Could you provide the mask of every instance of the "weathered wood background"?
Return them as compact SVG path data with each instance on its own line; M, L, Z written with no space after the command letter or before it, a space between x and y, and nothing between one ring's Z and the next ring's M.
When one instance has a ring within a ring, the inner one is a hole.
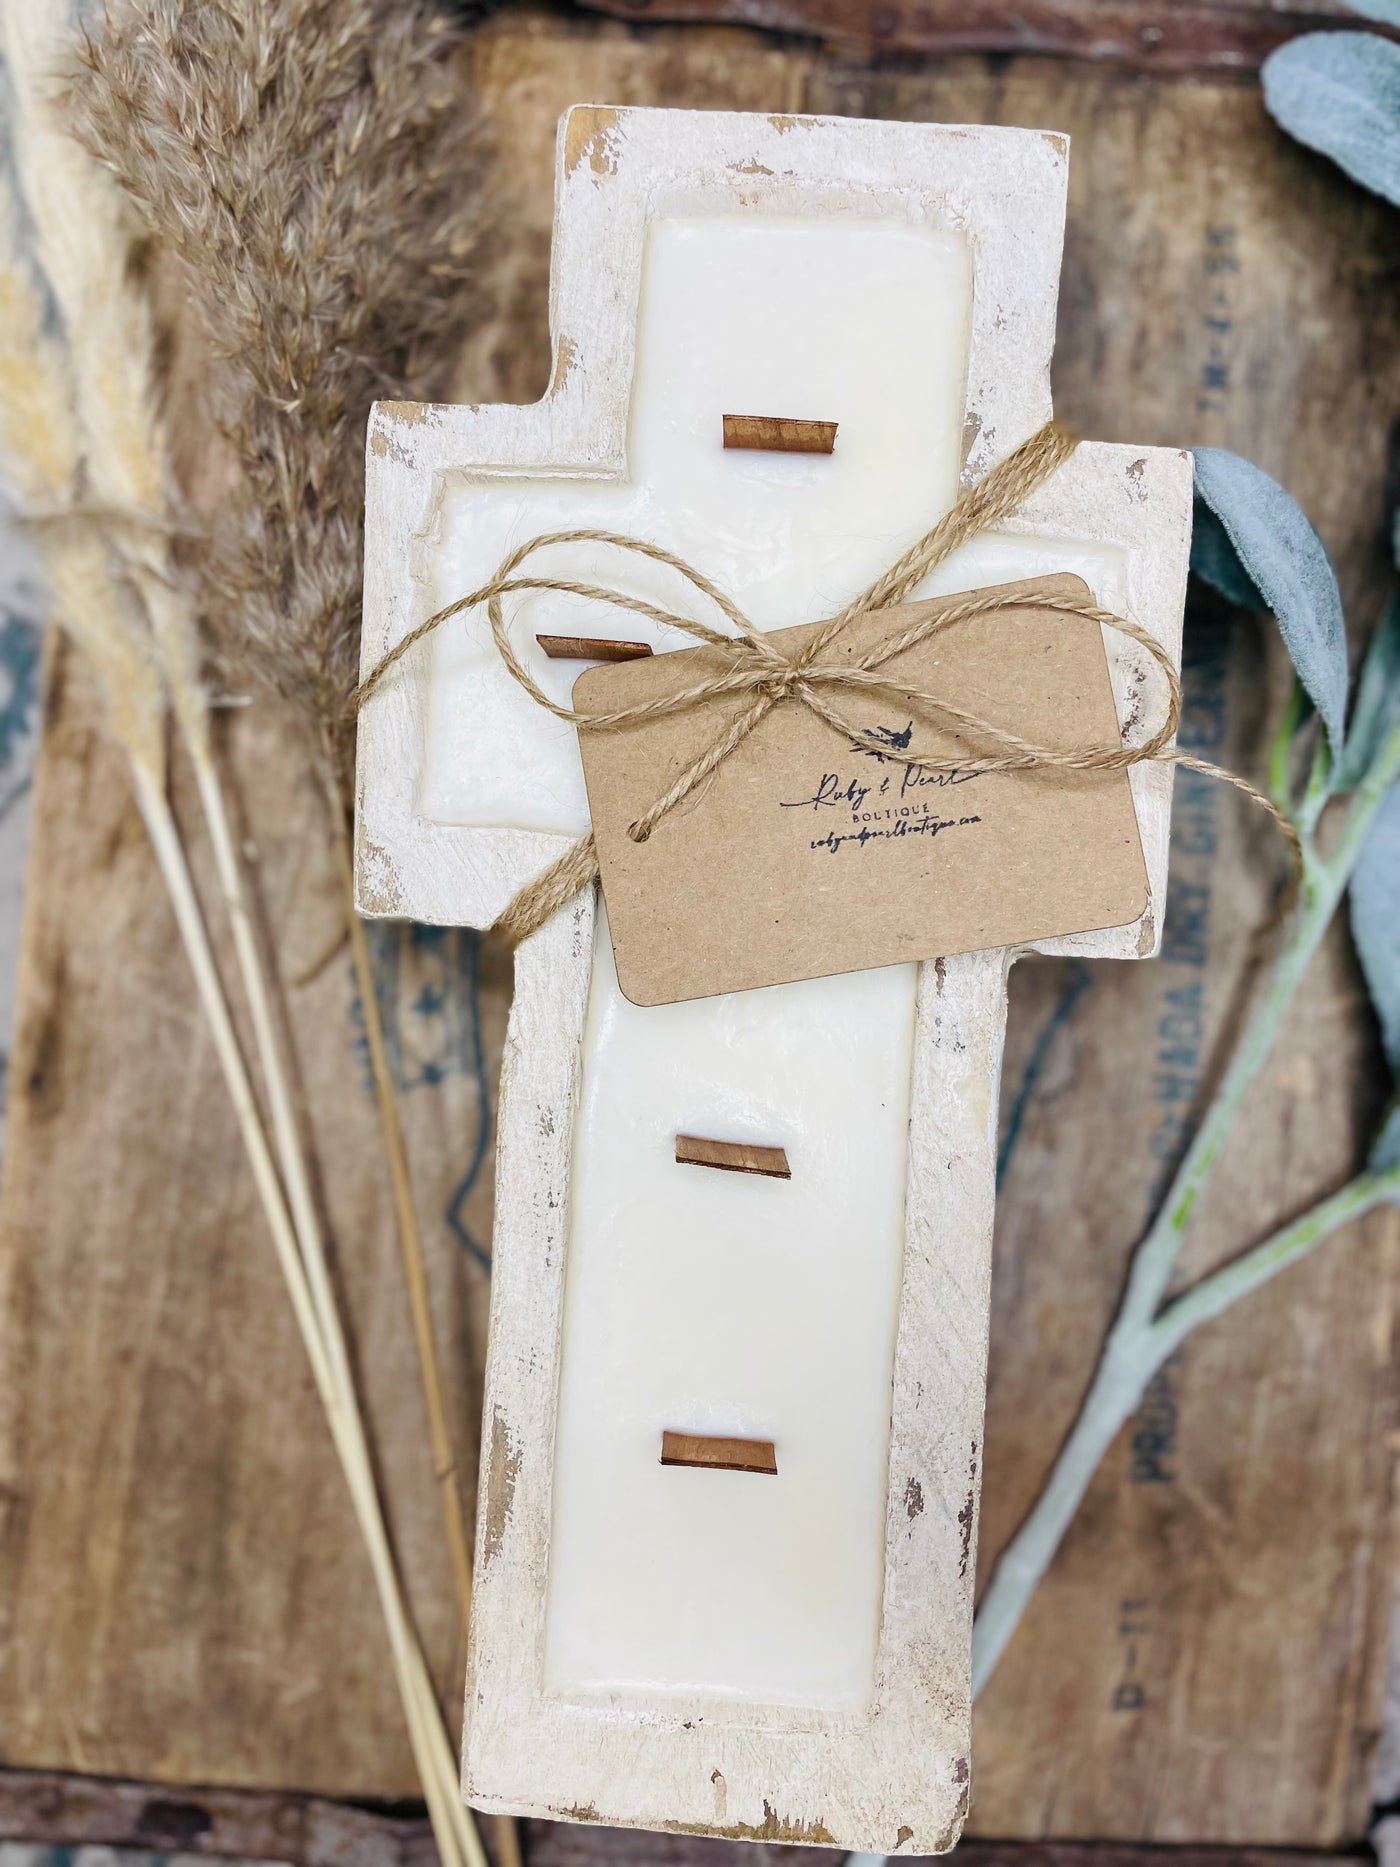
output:
M81 667L54 654L36 815L0 1232L0 1766L363 1797L411 1794L414 1786L368 1576L171 924L118 761L104 745ZM1369 626L1386 581L1383 492L1400 383L1396 218L1272 128L1247 77L1160 78L1116 66L1016 57L877 58L722 26L648 27L513 9L477 28L462 75L496 106L497 186L511 213L494 267L495 316L463 366L464 397L529 399L543 391L553 123L567 103L588 100L1033 124L1073 136L1071 206L1056 384L1057 408L1099 439L1234 447L1282 478L1310 510L1338 563L1355 632ZM977 1834L1333 1846L1363 1832L1396 1556L1394 1319L1400 1220L1379 1216L1330 1242L1307 1264L1189 1342L1109 1457L1056 1565L978 1710L973 1816ZM1026 963L1012 979L981 1573L1028 1506L1082 1392L1134 1238L1247 995L1280 869L1270 834L1227 794L1181 780L1166 953L1149 966ZM460 1653L347 955L333 951L338 911L311 790L278 720L244 715L230 735L255 875L267 909L396 1536L454 1728ZM474 1453L491 1193L486 1133L509 988L509 961L469 935L383 927L376 935L463 1456ZM1192 1269L1228 1255L1347 1175L1379 1106L1384 1079L1355 966L1341 932L1329 945L1191 1237ZM1200 604L1190 622L1187 737L1210 755L1254 771L1284 676L1263 625Z
M240 1862L276 1860L294 1867L436 1867L438 1858L426 1818L288 1793L210 1788L169 1791L148 1783L113 1782L47 1772L0 1772L0 1834L20 1830L39 1844L149 1849L177 1867L192 1857L230 1858ZM757 1867L799 1867L828 1858L799 1845L764 1845L529 1820L519 1828L528 1867ZM964 1840L958 1850L959 1867L1161 1867L1161 1854L1140 1846L1106 1843L1014 1843ZM1174 1848L1170 1867L1337 1867L1356 1866L1355 1855L1256 1849ZM100 1860L87 1856L89 1867L104 1867ZM495 1859L490 1829L485 1843Z
M1333 0L1174 0L1170 5L1154 5L1151 0L1023 0L1011 7L1002 0L581 0L588 7L626 20L648 22L726 22L803 35L864 53L1037 52L1088 58L1156 74L1254 70L1274 48L1301 31L1354 26L1355 14Z

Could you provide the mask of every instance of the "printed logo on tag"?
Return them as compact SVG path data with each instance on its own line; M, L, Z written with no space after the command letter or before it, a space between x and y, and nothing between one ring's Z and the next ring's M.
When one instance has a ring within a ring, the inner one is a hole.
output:
M733 694L641 725L580 731L581 751L619 984L629 1001L645 1006L1130 924L1148 904L1147 876L1127 771L1072 771L1046 764L1027 770L978 772L975 762L995 749L932 713L913 697L828 686L821 691L854 730L843 736L794 698L781 701L705 782L662 818L646 842L633 842L627 829L753 701ZM948 701L1031 742L1065 752L1117 744L1119 727L1100 623L1036 606L1040 594L1092 601L1081 579L1058 575L1013 586L1025 604L957 622L882 665L881 676ZM730 664L725 652L706 647L587 670L573 686L575 708L603 713L680 691ZM857 656L917 615L952 608L960 596L860 616L823 653L823 661ZM916 768L900 761L905 751L937 756L943 769ZM817 624L773 634L787 648L800 646Z

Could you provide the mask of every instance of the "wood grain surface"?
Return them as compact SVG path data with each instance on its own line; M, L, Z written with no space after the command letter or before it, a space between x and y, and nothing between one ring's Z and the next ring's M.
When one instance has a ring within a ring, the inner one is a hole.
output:
M39 781L0 1237L0 1703L0 1761L14 1768L376 1796L414 1788L370 1585L140 825L79 671L56 655ZM997 1837L1068 1836L1329 1847L1363 1832L1395 1551L1393 1324L1400 1222L1377 1215L1186 1345L1112 1452L1043 1591L978 1711L972 1824ZM1383 538L1390 418L1400 404L1394 216L1274 130L1249 83L1176 82L1042 59L872 62L723 28L646 30L510 11L477 32L463 74L497 102L499 190L513 217L492 275L498 313L463 362L463 397L529 399L544 390L551 158L556 115L577 99L1041 125L1073 135L1070 220L1056 375L1057 409L1101 440L1227 445L1251 456L1301 497L1334 554L1357 632L1372 618L1387 577ZM1030 1501L1081 1394L1133 1240L1246 999L1280 871L1275 849L1242 805L1183 779L1178 790L1171 910L1163 959L1120 968L1035 960L1013 974L981 1555L983 1575ZM336 953L332 872L304 855L312 799L276 719L242 717L232 738L258 883L267 903L398 1545L455 1730L461 1663L346 956ZM495 1082L510 968L491 948L405 929L377 935L399 1041L412 1159L464 1458L473 1451L490 1203L475 1055ZM1223 1257L1346 1176L1378 1108L1384 1077L1355 967L1339 931L1248 1113L1190 1243L1193 1269ZM1254 772L1283 673L1264 626L1199 605L1190 623L1187 730L1195 748Z
M766 1146L745 1142L734 1142L677 1134L675 1141L675 1159L677 1163L786 1179L791 1179L791 1170L785 1148L779 1146Z
M774 1444L770 1441L698 1435L667 1430L663 1432L660 1463L667 1466L720 1469L776 1476L777 1466Z
M1024 0L1012 7L1003 0L578 0L582 6L632 22L734 23L802 36L863 54L1048 53L1156 74L1251 75L1280 44L1302 32L1355 28L1358 22L1352 10L1340 4L1269 4L1267 0L1179 0L1165 6L1154 0Z
M763 451L832 453L839 424L833 421L767 416L725 414L722 419L723 446L727 449L743 449Z
M426 1818L398 1809L358 1807L291 1793L203 1788L174 1792L154 1783L0 1769L0 1835L50 1845L141 1848L178 1856L280 1861L291 1867L435 1867L438 1859ZM797 1845L764 1845L601 1828L593 1824L522 1822L521 1839L527 1867L755 1867L800 1867L822 1858ZM1355 1856L1224 1849L1174 1849L1170 1855L1122 1845L970 1843L958 1848L963 1867L1342 1867ZM497 1859L489 1827L484 1839L493 1861Z
M102 738L85 669L65 647L50 657L45 742L37 788L0 1245L4 1411L0 1437L0 1690L3 1760L182 1781L410 1791L415 1784L369 1572L162 892L119 760ZM274 932L336 1264L349 1299L351 1338L402 1564L446 1701L455 1707L463 1663L356 999L329 848L286 723L250 710L235 738L246 852ZM490 1156L482 1136L476 1046L499 1053L510 964L465 933L372 929L462 1459L473 1476L487 1278L476 1256L490 1235Z
M537 634L536 641L550 659L560 659L616 662L650 657L653 652L649 644L615 638L568 636L549 634Z

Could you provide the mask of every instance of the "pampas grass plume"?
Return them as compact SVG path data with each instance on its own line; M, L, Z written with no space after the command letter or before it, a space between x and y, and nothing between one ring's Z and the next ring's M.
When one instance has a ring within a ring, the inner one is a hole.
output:
M424 0L113 0L73 88L71 115L87 146L107 165L176 261L186 298L207 346L209 411L242 463L240 487L207 516L208 546L200 551L201 606L228 680L253 677L297 705L327 741L339 744L358 662L364 426L374 399L440 394L466 333L481 313L473 272L482 242L481 131L448 62L456 31Z

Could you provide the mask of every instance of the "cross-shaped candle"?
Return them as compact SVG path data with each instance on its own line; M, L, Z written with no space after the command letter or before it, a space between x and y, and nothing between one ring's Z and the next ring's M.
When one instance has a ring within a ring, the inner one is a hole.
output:
M969 1637L984 1394L996 1106L1009 949L642 1008L620 994L605 923L589 893L520 947L500 1109L493 1300L464 1779L472 1802L511 1811L916 1854L953 1845L969 1784ZM599 528L659 543L699 567L765 630L826 617L857 593L989 468L1046 420L1067 164L1065 139L1035 132L578 108L562 124L553 283L555 384L534 408L379 408L370 429L365 670L433 610L487 581L510 550L545 530ZM589 823L576 738L512 681L480 612L450 621L377 692L362 716L356 857L364 909L483 927ZM1176 452L1086 446L1003 527L941 565L920 596L1069 571L1176 653L1189 538L1190 464ZM660 652L692 645L679 632L555 594L510 608L511 643L542 689L567 702L588 638L628 638ZM1163 901L1171 775L1141 766L1130 777L1152 893L1138 923L1042 945L1121 958L1153 952ZM548 574L623 587L672 610L689 600L676 573L579 542L553 549ZM1147 731L1148 657L1105 632L1120 717L1129 735Z

